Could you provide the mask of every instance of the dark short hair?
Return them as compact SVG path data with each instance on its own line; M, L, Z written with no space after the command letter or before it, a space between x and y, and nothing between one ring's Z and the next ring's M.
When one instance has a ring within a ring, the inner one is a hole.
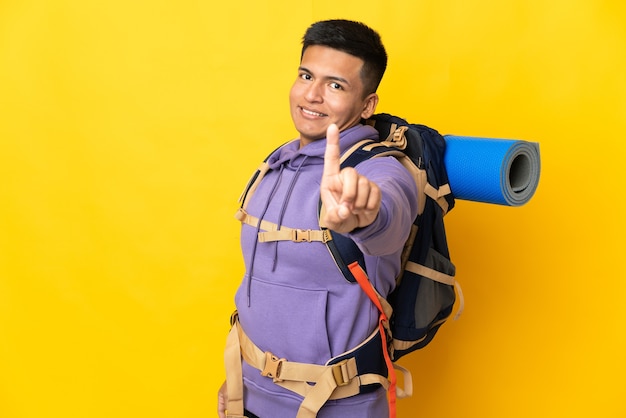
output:
M309 27L303 36L301 58L309 46L317 45L329 47L349 54L362 59L364 63L361 73L361 78L364 84L365 95L376 92L384 74L387 64L387 54L379 34L363 23L349 20L337 19L316 22Z

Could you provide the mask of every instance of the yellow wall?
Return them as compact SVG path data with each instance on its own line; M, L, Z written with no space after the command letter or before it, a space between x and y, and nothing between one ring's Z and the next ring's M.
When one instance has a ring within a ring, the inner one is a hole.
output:
M514 208L460 201L447 218L450 243L468 306L460 321L445 325L432 345L401 362L413 370L417 395L400 403L400 416L446 417L626 417L624 379L626 364L624 237L623 168L626 148L626 5L616 0L355 1L251 2L245 7L236 2L161 1L5 0L0 4L0 418L214 417L216 391L223 378L221 354L234 292L242 274L234 212L237 196L258 160L272 147L295 135L289 119L286 96L297 67L300 37L308 24L321 18L344 17L363 20L380 30L391 57L379 109L433 126L445 133L526 139L540 142L543 168L539 189L530 204Z

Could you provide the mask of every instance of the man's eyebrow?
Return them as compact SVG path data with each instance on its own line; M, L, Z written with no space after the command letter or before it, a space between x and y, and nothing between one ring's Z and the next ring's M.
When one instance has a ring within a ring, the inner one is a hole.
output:
M324 78L327 80L331 81L335 81L343 83L350 86L350 82L346 79L338 76L334 76L330 75L332 76L325 76ZM297 70L305 72L309 74L313 74L309 69L303 66L299 66Z

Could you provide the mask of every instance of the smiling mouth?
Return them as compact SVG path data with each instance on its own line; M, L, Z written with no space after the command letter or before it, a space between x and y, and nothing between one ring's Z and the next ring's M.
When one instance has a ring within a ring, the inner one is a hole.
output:
M327 116L326 114L317 112L300 107L301 111L306 115L318 117L323 117Z

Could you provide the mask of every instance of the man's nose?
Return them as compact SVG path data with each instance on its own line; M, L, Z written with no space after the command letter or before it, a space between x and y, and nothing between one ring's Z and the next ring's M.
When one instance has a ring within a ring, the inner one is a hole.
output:
M323 86L320 82L315 81L311 83L310 83L305 93L305 98L310 102L318 102L322 101L322 90Z

